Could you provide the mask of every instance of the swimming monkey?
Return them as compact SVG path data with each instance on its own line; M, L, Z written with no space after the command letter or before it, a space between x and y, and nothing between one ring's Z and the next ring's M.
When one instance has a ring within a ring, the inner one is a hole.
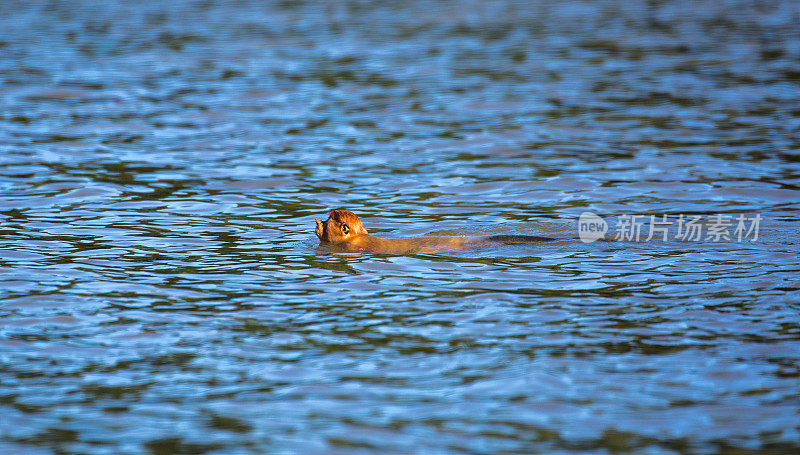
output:
M332 210L325 222L315 218L316 226L315 232L321 243L341 251L384 254L421 254L436 253L461 250L494 244L527 244L563 240L549 237L522 235L499 235L472 237L446 236L438 237L390 238L382 238L369 235L359 218L353 213L347 210Z

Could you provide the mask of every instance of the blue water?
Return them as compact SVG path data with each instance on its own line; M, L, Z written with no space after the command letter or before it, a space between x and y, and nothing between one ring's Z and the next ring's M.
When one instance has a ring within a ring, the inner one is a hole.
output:
M800 281L800 4L793 2L562 1L260 2L11 1L2 2L0 18L0 453L427 453L795 453L800 451ZM507 245L432 255L332 255L318 247L313 221L337 207L359 214L370 233L380 236L534 234L570 239L546 245ZM611 237L624 215L667 216L672 224L669 239L584 243L578 239L578 218L587 211L608 220ZM679 241L674 234L679 215L702 217L704 229L716 214L732 217L761 218L757 237Z

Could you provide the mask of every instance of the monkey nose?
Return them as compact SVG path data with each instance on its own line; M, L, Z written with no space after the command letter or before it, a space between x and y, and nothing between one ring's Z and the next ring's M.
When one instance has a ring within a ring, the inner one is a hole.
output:
M315 232L318 237L322 240L323 228L323 224L321 220L317 219L315 219L316 225Z

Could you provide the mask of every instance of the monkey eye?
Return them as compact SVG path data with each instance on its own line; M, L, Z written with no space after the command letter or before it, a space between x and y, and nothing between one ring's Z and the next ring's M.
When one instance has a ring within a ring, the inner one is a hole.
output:
M344 235L347 235L349 232L349 227L347 223L342 223L341 228Z

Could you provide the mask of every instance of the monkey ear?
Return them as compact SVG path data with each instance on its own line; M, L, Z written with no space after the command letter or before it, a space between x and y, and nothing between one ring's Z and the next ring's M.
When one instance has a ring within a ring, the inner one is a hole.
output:
M349 227L347 223L342 223L341 228L344 235L347 235L349 232Z

